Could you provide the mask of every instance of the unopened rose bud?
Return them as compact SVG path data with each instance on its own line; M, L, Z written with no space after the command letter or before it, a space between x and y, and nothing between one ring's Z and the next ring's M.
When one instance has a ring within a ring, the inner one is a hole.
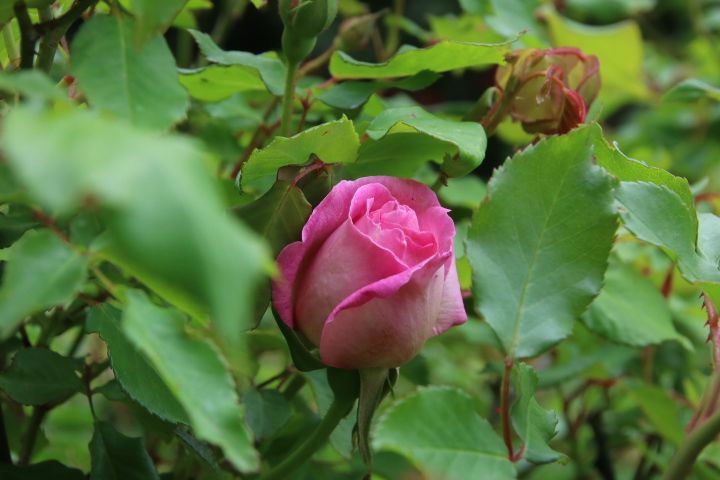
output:
M584 122L589 107L596 97L600 87L599 63L596 56L583 54L580 50L573 48L556 48L547 50L527 49L513 52L509 55L507 64L500 67L496 75L496 86L502 92L501 96L507 111L514 120L522 123L523 127L528 133L559 134L565 133Z

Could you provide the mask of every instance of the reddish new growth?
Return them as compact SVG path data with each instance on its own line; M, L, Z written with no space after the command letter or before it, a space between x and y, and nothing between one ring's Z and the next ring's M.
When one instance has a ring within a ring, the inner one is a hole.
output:
M708 318L706 325L708 325L710 331L707 341L713 344L714 357L713 355L714 364L716 369L720 368L720 332L718 312L714 304L708 295L703 292L703 306L707 312Z

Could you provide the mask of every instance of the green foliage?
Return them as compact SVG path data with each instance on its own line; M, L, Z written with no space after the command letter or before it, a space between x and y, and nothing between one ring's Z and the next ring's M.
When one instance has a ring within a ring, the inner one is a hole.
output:
M8 253L6 270L0 290L0 338L6 339L27 316L57 305L62 305L70 301L79 290L85 279L88 262L87 257L74 250L51 232L47 230L28 231L20 240L13 245Z
M140 438L130 438L116 431L112 425L104 422L96 422L95 429L90 445L92 464L90 479L122 478L132 480L154 480L160 478Z
M507 355L513 358L534 357L571 333L574 321L599 291L617 224L616 216L612 207L612 185L607 175L591 163L591 147L589 129L577 129L568 135L548 138L516 155L497 171L488 186L488 199L475 214L467 242L468 257L473 268L473 286L477 308L496 332Z
M477 414L470 397L454 389L439 387L430 387L418 390L415 394L394 403L379 421L375 434L374 445L376 449L396 451L406 455L419 467L431 474L442 475L449 479L459 479L471 477L480 477L490 479L506 479L515 477L514 467L507 457L501 440L486 421Z
M77 363L73 360L47 349L34 348L20 350L16 355L10 367L0 375L0 388L11 398L17 402L28 405L39 405L66 400L70 396L80 391L83 387L76 372Z
M188 94L180 85L171 52L161 37L156 37L140 47L135 45L136 26L134 21L113 16L97 16L84 25L73 42L72 71L89 101L94 107L108 111L139 126L162 130L169 127L183 118L188 107Z

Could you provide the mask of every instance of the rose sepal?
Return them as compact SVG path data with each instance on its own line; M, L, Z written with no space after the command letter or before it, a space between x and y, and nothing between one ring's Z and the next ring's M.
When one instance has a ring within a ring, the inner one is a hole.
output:
M375 412L386 396L392 391L398 376L398 368L375 368L358 369L360 380L360 387L357 422L354 432L354 441L364 462L370 469L372 465L372 454L370 446L370 428Z
M322 362L317 354L310 350L300 338L297 333L285 324L280 317L275 308L272 308L273 316L278 326L286 341L293 363L298 370L304 372L322 369L327 367Z

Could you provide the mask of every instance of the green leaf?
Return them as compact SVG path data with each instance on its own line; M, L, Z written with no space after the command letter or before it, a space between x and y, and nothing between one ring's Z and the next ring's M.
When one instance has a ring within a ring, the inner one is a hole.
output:
M239 75L238 71L245 70L243 74L247 78L253 77L261 79L271 93L277 96L283 96L286 69L282 62L276 58L265 55L255 55L247 52L237 51L225 51L216 45L209 35L195 30L189 30L204 56L211 62L227 66L237 66L233 71L233 75Z
M169 28L175 18L182 10L188 2L188 0L134 0L132 5L137 23L137 28L135 40L137 43L142 44L151 38L155 33L162 33Z
M383 90L392 89L399 89L413 91L420 90L427 87L436 81L441 76L430 71L424 70L417 74L407 78L397 81L378 81L372 82L350 81L343 82L334 86L317 96L317 99L329 106L343 110L354 110L359 108L365 104L372 95Z
M51 81L49 77L40 71L36 70L22 70L14 73L0 72L0 90L30 97L60 101L67 101L67 96Z
M652 385L641 385L633 384L632 388L628 388L627 392L638 404L657 432L674 445L679 445L685 437L682 419L676 401L670 397L665 389Z
M443 204L453 207L460 207L474 210L480 206L485 196L487 188L481 179L475 176L470 175L468 176L448 179L447 185L440 189L438 194Z
M697 250L698 228L697 214L692 206L688 206L679 195L664 186L646 182L624 182L616 189L616 198L625 207L621 212L624 224L631 232L641 239L669 250L677 257L678 265L684 276L691 281L705 281L720 283L720 268L717 262L708 258Z
M104 422L96 422L92 439L89 446L90 450L92 467L90 473L90 480L122 479L127 480L159 480L159 476L141 438L131 438L117 432L111 424Z
M256 440L258 441L272 437L275 433L287 423L292 414L290 405L283 395L276 391L263 389L259 390L254 389L250 389L245 392L243 399L246 406L246 413L248 425L253 432Z
M663 95L662 100L668 102L681 102L685 103L692 102L696 102L701 99L705 98L720 102L720 88L711 85L699 79L690 78L679 83L673 87Z
M86 331L99 334L108 346L108 353L115 376L124 391L135 401L151 412L164 420L175 423L189 423L188 416L183 408L151 364L138 348L127 339L122 329L120 311L106 304L102 304L92 308L87 316Z
M265 148L254 151L243 167L240 178L243 189L249 193L263 193L270 188L279 168L288 165L306 165L313 154L325 163L331 164L355 162L357 154L360 143L352 122L343 116L340 120L333 121L310 128L290 138L282 137L277 137Z
M464 42L442 41L434 45L423 48L417 48L407 45L402 46L395 55L385 62L379 63L370 63L357 60L345 53L340 51L333 54L329 68L333 77L345 79L375 79L412 76L426 70L438 73L470 67L487 66L504 63L504 55L510 50L510 43L490 44Z
M70 301L85 281L88 258L73 250L49 230L27 231L10 249L0 294L0 339L4 339L11 335L26 316Z
M23 466L0 464L0 477L4 480L83 480L86 478L83 472L80 470L66 466L54 460L49 460L31 465Z
M0 374L0 387L9 396L18 403L29 405L41 405L53 402L63 401L84 388L75 370L76 362L51 350L39 348L25 348L17 352L10 367L4 372Z
M216 102L227 98L239 92L259 90L265 90L265 86L255 70L236 65L211 65L203 68L190 70L181 70L180 81L192 97L198 100L206 102Z
M507 354L512 358L536 356L571 333L574 322L599 292L618 221L613 209L612 184L608 176L591 162L592 145L588 128L581 128L562 136L549 137L519 153L497 170L489 184L487 199L474 216L467 242L467 252L473 271L473 288L477 308L496 332Z
M268 192L254 202L236 209L235 213L249 226L264 237L272 248L273 256L277 256L284 247L295 240L299 240L302 229L310 215L312 207L305 197L301 189L293 183L283 180L278 180Z
M71 70L81 89L86 95L91 106L108 111L139 126L160 130L166 129L183 118L189 105L187 92L180 84L173 56L162 36L154 37L141 47L134 46L136 27L133 19L114 16L96 15L81 27L72 44Z
M505 36L499 34L487 25L484 16L478 15L464 15L457 17L453 15L437 16L430 15L428 19L434 38L439 39L467 42L497 43L505 40ZM514 32L510 37L517 36L517 32Z
M139 131L123 123L109 121L91 113L77 110L67 110L44 113L18 107L5 118L2 135L3 152L13 171L35 201L56 212L70 212L89 200L100 207L107 232L94 246L102 257L113 261L169 301L203 321L209 317L227 355L237 356L243 352L242 331L251 324L254 287L269 264L269 255L256 236L232 219L197 146L179 137L157 135ZM235 358L233 366L242 366Z
M189 336L184 330L184 320L178 312L156 306L149 301L145 295L132 290L128 295L128 306L123 317L123 330L132 343L144 353L165 383L184 408L190 418L191 424L197 437L220 446L231 463L242 472L255 471L259 465L257 454L253 449L248 431L241 420L242 414L233 382L220 356L209 343L197 337Z
M459 122L438 117L418 107L400 107L386 110L376 117L368 127L366 133L371 139L378 141L398 133L417 132L417 134L428 136L439 142L452 145L452 149L441 158L433 158L442 165L443 172L452 177L465 175L478 166L484 158L487 142L485 133L481 125L475 122ZM359 157L358 162L371 161L367 158ZM427 156L422 160L429 160ZM376 147L382 151L381 146Z
M558 417L555 412L543 409L534 397L538 382L538 377L534 370L529 364L519 363L514 366L511 377L517 399L511 407L511 416L513 427L523 441L523 455L529 462L540 464L558 461L564 456L552 449L547 443L558 433Z
M512 37L524 32L528 32L519 38L519 42L529 47L542 48L547 46L547 40L545 30L538 20L536 11L540 5L539 0L490 0L495 14L487 17L487 22L489 26L499 33L507 37Z
M597 163L622 182L651 182L667 188L677 194L688 208L694 208L693 196L687 179L676 176L665 170L647 165L640 161L626 156L617 147L609 145L603 136L601 128L596 123L590 127L594 136L595 154Z
M644 81L643 62L643 45L641 32L637 22L630 20L604 26L591 26L578 23L561 16L552 8L544 8L542 15L547 23L553 45L560 47L570 46L580 48L585 54L595 54L599 59L602 81L602 88L599 95L609 109L627 100L649 98L649 93Z
M446 387L427 387L391 405L379 421L374 436L373 447L378 450L391 450L405 455L430 478L457 479L482 478L486 480L499 480L514 479L516 475L515 468L508 458L506 449L502 441L487 422L477 414L473 399L461 391Z
M612 341L633 346L642 346L658 344L667 340L677 340L687 345L687 340L678 334L673 324L671 311L666 301L655 284L631 267L616 260L611 262L605 277L604 284L599 296L592 303L582 318L587 327Z

